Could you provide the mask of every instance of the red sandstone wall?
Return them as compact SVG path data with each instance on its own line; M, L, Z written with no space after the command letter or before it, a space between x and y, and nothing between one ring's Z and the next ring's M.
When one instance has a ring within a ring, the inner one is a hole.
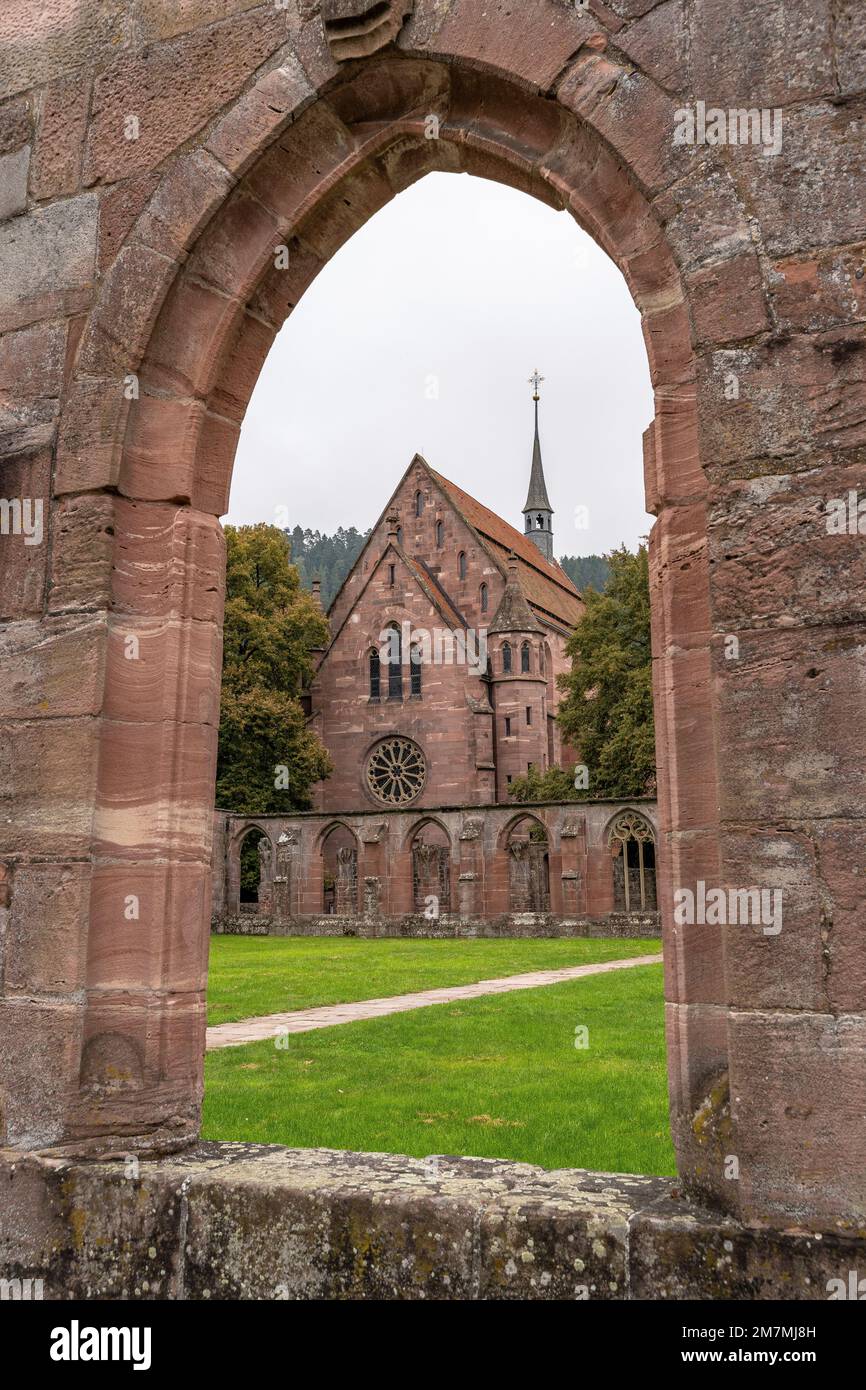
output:
M672 1123L682 1178L753 1223L861 1231L866 1215L866 958L862 935L866 784L864 553L862 527L831 536L825 522L830 500L863 494L866 439L866 183L863 178L866 12L860 0L775 0L747 5L613 0L589 5L420 0L389 51L347 66L315 0L268 4L111 0L52 6L5 0L0 28L0 385L8 404L2 437L3 494L42 499L47 511L44 545L0 537L3 660L0 664L0 848L7 919L0 1004L0 1106L5 1140L26 1149L63 1141L165 1147L196 1135L200 1105L223 560L220 529L243 412L274 335L320 267L390 197L433 168L495 177L574 214L620 265L641 312L657 409L645 449L647 506L659 517L650 541ZM748 930L677 929L671 893L698 881L784 886L786 928L774 941ZM785 140L772 158L757 146L678 146L673 137L678 108L697 99L782 112ZM123 657L129 633L141 639L142 665ZM274 266L276 243L291 247L288 270ZM130 893L143 908L134 924L123 917Z

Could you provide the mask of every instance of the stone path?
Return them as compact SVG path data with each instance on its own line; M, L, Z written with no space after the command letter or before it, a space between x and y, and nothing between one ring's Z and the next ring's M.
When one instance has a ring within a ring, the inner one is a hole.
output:
M635 966L659 963L664 959L660 953L559 969L531 972L459 986L439 988L396 996L266 1015L213 1026L207 1029L206 1050L235 1046L270 1038L279 1033L299 1033L356 1021L370 1019L438 1004L533 988Z

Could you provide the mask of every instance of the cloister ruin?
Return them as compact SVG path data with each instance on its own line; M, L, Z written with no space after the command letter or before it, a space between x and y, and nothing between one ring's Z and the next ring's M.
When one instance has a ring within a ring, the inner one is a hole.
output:
M654 935L658 929L655 855L655 804L643 801L638 809L606 802L460 808L431 814L412 810L246 817L217 811L215 816L212 909L215 930L266 934L437 935ZM257 842L260 867L258 890L244 901L241 889L241 848L252 836Z
M8 0L0 20L0 360L3 497L44 502L44 538L0 535L0 1143L0 1269L44 1280L52 1293L271 1297L278 1284L301 1296L573 1297L576 1249L600 1297L823 1297L827 1279L863 1262L866 1237L866 781L864 535L825 524L832 501L866 491L866 12L857 0L788 0L788 5L571 0L389 0L371 10L360 0L212 4L83 0L56 13ZM321 266L388 199L431 170L496 178L573 215L621 268L641 313L657 408L643 451L651 553L659 831L671 1119L679 1180L543 1171L475 1159L421 1161L197 1143L201 1108L223 577L221 524L243 412L275 334ZM673 922L673 892L697 884L772 887L785 893L782 932ZM674 142L679 112L698 101L783 112L781 147ZM370 1232L366 1260L353 1259L351 1229ZM506 1270L532 1236L535 1262Z

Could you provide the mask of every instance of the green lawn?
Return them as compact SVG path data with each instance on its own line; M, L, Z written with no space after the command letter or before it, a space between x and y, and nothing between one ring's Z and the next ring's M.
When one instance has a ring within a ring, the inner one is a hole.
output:
M668 1124L661 966L646 966L538 989L425 1008L404 1014L290 1036L285 1050L271 1041L213 1052L207 1055L204 1138L425 1155L443 1153L509 1158L552 1168L574 1166L610 1171L671 1174L675 1171ZM550 943L550 947L620 945L645 948L649 943ZM588 1048L575 1048L575 1028L588 1028ZM342 989L325 996L313 989L306 1001L349 997ZM498 971L505 974L530 964L522 955ZM464 970L463 980L492 972L487 959L481 971ZM431 978L402 977L399 990ZM506 952L541 943L501 943ZM379 973L369 993L385 993ZM405 943L410 949L438 943Z
M211 936L208 990L208 1023L215 1024L257 1015L401 994L434 987L459 985L528 971L564 967L660 952L660 940L519 939L515 940L424 940L336 938L263 938L228 936Z

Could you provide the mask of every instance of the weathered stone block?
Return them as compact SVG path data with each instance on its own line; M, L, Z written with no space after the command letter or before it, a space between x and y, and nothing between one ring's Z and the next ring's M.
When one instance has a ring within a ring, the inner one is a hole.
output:
M102 616L82 618L62 618L39 622L35 620L7 624L0 631L0 720L16 719L25 711L31 717L68 717L97 714L101 706L104 659L105 622Z
M286 14L273 7L251 15L242 15L134 53L121 54L95 79L85 166L85 182L110 182L158 164L197 132L226 102L240 92L248 78L283 41L286 34Z
M50 478L50 454L42 450L36 453L3 461L1 494L6 502L20 505L21 531L14 531L15 512L10 510L6 524L8 534L0 535L0 619L13 620L32 614L41 614L45 590L50 525L49 502ZM30 535L24 532L25 522Z
M27 198L28 174L30 163L30 146L24 146L12 153L0 155L0 221L16 216L26 208Z
M87 977L89 988L98 990L147 989L157 990L170 982L172 990L199 992L206 987L207 947L199 928L200 917L210 915L209 867L201 864L98 864L93 873L88 940Z
M154 617L189 618L221 624L223 607L224 565L224 537L218 520L172 504L149 504L119 498L116 507L116 553L113 586L114 613Z
M831 1230L863 1236L866 1207L866 1157L862 1116L866 1107L866 1069L862 1063L866 1046L866 1018L861 1014L794 1013L734 1013L730 1017L730 1061L733 1152L740 1158L739 1205L745 1218L759 1224L767 1220L813 1230Z
M98 749L98 728L93 718L19 719L0 723L0 854L44 858L54 862L88 855L91 841Z
M840 627L811 627L782 631L753 631L741 638L739 658L716 668L715 682L718 705L718 749L723 776L719 788L721 819L740 825L755 821L761 826L790 825L793 819L820 816L858 816L866 799L866 728L859 714L862 704L862 678L866 631L845 625Z
M692 17L691 71L695 93L715 106L774 108L834 92L834 50L831 5L825 0L765 0L761 5L736 13L710 0L697 0Z
M14 872L4 974L4 986L6 995L67 997L70 1003L80 999L87 977L87 928L90 888L90 867L82 864L34 864L18 863Z
M91 84L90 78L76 75L51 84L43 92L40 105L37 140L30 179L31 195L37 199L54 198L76 192L80 185L82 161L87 129Z
M548 0L529 0L518 9L509 7L505 0L495 0L482 9L461 0L442 14L437 7L432 24L420 17L418 24L410 24L401 39L401 46L470 60L471 65L484 66L513 76L521 83L546 92L581 45L601 31L597 21L575 9L566 9Z
M85 194L32 211L27 217L13 219L0 227L0 331L63 313L76 311L88 304L95 270L96 231L98 206L95 194Z
M56 1142L63 1134L70 1090L75 1083L79 1055L82 1005L55 1000L43 1001L8 995L0 1000L0 1106L5 1143L20 1149L42 1148Z
M125 0L84 0L80 3L45 9L31 4L29 0L9 0L4 6L0 34L4 57L2 78L0 82L0 99L17 92L34 88L52 80L70 69L96 65L131 39L133 22Z
M156 716L185 722L217 725L219 721L219 673L221 669L221 632L215 623L164 618L113 615L110 623L107 651L107 674L104 709L107 718L142 723Z
M207 725L170 722L140 723L104 721L101 730L98 798L93 822L94 840L98 854L147 861L169 857L207 862L210 854L212 819L210 808L216 763L216 731Z
M114 500L110 495L84 494L65 498L55 504L53 516L53 537L48 605L51 612L60 612L83 608L88 609L107 608L110 597L110 583L115 523Z

